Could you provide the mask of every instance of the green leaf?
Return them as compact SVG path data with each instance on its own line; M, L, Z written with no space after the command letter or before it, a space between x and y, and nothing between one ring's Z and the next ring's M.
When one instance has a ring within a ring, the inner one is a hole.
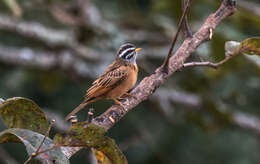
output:
M37 104L30 100L25 98L15 97L16 98L12 98L8 99L1 104L0 105L0 115L5 125L9 128L17 128L28 129L43 134L47 131L49 124L45 114L44 114L40 108Z
M44 137L44 135L25 129L11 128L13 129L8 129L0 133L0 145L1 143L14 142L20 142L24 144L26 148L28 154L30 155L36 151L42 141ZM52 163L59 164L69 164L69 160L67 158L62 152L60 148L57 148L41 154L40 154L34 158L40 161L45 164L54 164ZM42 146L40 150L41 151L46 150L46 149L51 147L54 145L53 141L49 138L47 137Z
M253 38L249 38L241 42L240 46L238 47L238 51L241 53L251 55L256 55L260 56L260 37L251 37Z
M76 147L84 147L93 148L101 152L105 155L105 158L109 159L111 164L126 164L128 163L125 157L116 144L114 140L106 136L104 136L105 132L106 132L105 129L99 126L92 124L82 123L78 123L74 125L73 125L69 131L67 133L63 134L57 134L54 139L54 142L59 145L65 146ZM106 163L101 163L104 164Z

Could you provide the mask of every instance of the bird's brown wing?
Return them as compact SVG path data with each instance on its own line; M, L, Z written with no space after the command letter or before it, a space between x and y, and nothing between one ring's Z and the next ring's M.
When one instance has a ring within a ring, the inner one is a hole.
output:
M112 89L121 84L121 83L127 76L127 70L126 66L122 65L117 65L114 63L113 63L108 67L107 71L96 80L92 83L92 85L87 91L86 96L86 100L89 99L104 95Z

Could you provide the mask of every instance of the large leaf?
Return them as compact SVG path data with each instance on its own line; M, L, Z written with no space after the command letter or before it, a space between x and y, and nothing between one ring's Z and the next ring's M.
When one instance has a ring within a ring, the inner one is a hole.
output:
M14 142L20 142L24 144L26 148L28 154L30 155L36 151L42 141L44 137L44 135L25 129L11 128L13 129L8 129L0 133L0 145L1 143ZM42 163L45 164L54 164L52 163L59 164L69 164L69 160L67 158L62 152L60 148L57 148L41 154L40 154L34 158L37 159ZM53 142L48 136L41 147L40 151L45 150L51 147L55 144Z
M8 99L1 104L0 105L0 115L5 125L9 128L17 128L28 129L43 134L47 131L49 124L45 114L42 111L37 104L30 100L25 98L15 97L16 98L12 98Z
M116 144L114 140L106 136L104 136L105 132L106 132L105 129L99 126L92 124L82 123L78 123L74 125L73 125L69 131L67 133L63 134L57 134L54 139L55 143L63 146L78 147L90 147L96 149L93 151L99 151L101 155L102 154L105 155L104 159L109 159L109 163L114 164L126 164L128 163L125 157ZM101 162L105 162L104 160L102 161L101 159ZM104 164L106 163L101 163Z

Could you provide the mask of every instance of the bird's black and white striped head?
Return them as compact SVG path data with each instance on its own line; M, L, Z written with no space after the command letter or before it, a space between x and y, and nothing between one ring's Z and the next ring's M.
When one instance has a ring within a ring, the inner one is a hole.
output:
M117 57L122 60L126 62L132 63L135 64L136 62L136 57L138 53L139 50L141 50L141 48L136 48L133 44L127 43L125 44L123 44L119 49L117 53Z

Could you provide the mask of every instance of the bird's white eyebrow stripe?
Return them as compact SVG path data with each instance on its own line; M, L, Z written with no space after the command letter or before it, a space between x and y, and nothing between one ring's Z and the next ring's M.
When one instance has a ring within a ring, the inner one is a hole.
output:
M120 55L119 53L119 57L122 57L126 52L134 50L136 48L128 48L122 52L121 53Z

